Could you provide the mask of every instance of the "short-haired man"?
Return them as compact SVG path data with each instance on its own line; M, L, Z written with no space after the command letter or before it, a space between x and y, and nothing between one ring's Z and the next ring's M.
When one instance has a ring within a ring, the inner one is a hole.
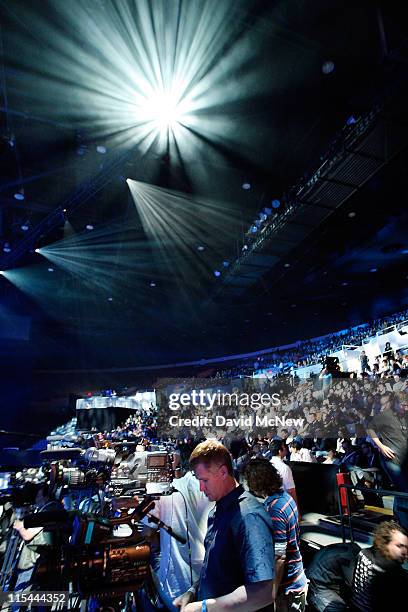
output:
M297 506L292 497L283 490L281 476L268 460L260 458L250 460L246 467L245 472L246 483L250 491L256 496L264 499L264 505L270 516L274 534L275 550L275 612L304 612L306 600L307 583L300 551L300 535L298 511Z
M374 532L373 546L363 550L359 553L353 579L352 590L352 609L364 612L381 612L401 609L406 598L408 587L408 572L402 566L404 562L408 560L408 539L406 531L394 521L386 521L377 526Z
M298 503L295 485L291 468L283 460L286 453L286 448L282 440L275 440L270 445L271 458L270 460L272 464L279 473L282 479L284 490L292 496L298 506Z
M249 612L262 609L273 610L274 551L273 534L270 518L265 510L255 497L238 484L234 477L231 456L226 448L216 440L207 440L196 447L190 458L190 466L200 483L200 487L210 501L216 502L215 508L210 512L207 532L204 544L205 548L204 564L197 585L176 599L173 604L180 608L181 612L232 611Z

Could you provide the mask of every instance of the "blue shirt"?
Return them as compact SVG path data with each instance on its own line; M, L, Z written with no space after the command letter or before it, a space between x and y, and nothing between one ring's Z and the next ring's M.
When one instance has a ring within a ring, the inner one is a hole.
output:
M201 572L197 596L199 600L219 597L230 593L243 585L274 579L274 547L271 521L266 511L253 495L245 491L243 486L239 486L217 502L215 507L209 514L207 534L204 541L205 551L204 563Z

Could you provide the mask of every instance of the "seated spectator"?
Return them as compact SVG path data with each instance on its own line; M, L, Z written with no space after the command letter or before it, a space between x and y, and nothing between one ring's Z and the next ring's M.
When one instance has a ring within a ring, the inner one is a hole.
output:
M303 437L314 438L316 435L316 431L322 427L317 419L317 415L316 411L313 410L309 412L309 413L306 426L303 435Z
M238 481L245 468L246 463L250 460L251 455L249 446L245 439L233 439L230 443L229 449L232 456L232 462L235 476Z
M299 439L299 434L298 429L294 428L291 428L289 434L288 439L287 437L286 442L289 446L294 439Z
M268 440L264 439L261 442L261 455L265 458L269 460L271 456L270 453L269 449L269 445Z
M360 446L361 453L359 459L359 467L364 468L380 468L381 465L377 450L368 442L364 440Z
M299 462L308 462L313 463L315 460L310 450L304 447L301 442L295 440L290 443L290 461Z
M366 443L367 435L366 430L364 426L360 423L357 423L354 425L355 435L354 445L360 447L365 441Z
M375 377L379 377L380 375L380 367L379 363L374 363L372 369L372 375Z
M354 466L358 465L359 461L359 449L352 445L351 440L347 438L343 440L342 445L343 451L344 453L340 461L340 465L347 467Z
M327 454L326 458L321 462L324 464L338 464L340 463L340 459L339 455L334 449L330 449L327 453Z
M402 365L400 361L396 359L392 359L392 357L389 361L391 370L391 373L394 375L398 375L401 373L401 369Z
M386 359L394 358L394 352L389 341L387 341L384 348L383 354L383 358L388 358Z
M406 379L402 379L399 374L394 374L393 379L392 387L392 391L397 392L399 392L406 391L408 387Z
M383 359L380 366L379 373L381 377L382 378L387 377L391 371L390 366L388 359Z
M344 440L349 439L349 433L347 429L348 428L343 427L338 430L338 436L336 444L336 452L342 454L344 453L343 444Z

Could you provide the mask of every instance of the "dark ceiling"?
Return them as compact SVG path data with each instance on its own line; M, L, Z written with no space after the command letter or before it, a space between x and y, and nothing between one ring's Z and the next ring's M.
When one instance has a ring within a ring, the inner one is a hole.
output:
M407 217L406 208L407 142L402 140L373 175L320 222L311 215L307 234L297 233L284 255L268 260L270 253L280 250L284 232L275 234L261 258L265 272L237 294L223 290L226 276L242 251L247 231L260 211L276 198L281 204L272 214L283 215L292 186L313 173L330 154L332 140L339 140L350 117L358 121L389 96L400 110L386 118L405 130L407 55L403 9L392 3L303 0L281 1L179 0L73 0L0 0L1 45L0 236L0 268L7 274L0 277L0 337L33 356L38 367L97 368L128 367L210 357L260 349L328 332L403 308L407 303ZM200 95L193 121L171 142L147 144L129 112L129 92L142 74L148 82L159 58L162 71L168 70L170 48L173 55L172 67L186 72ZM152 186L150 206L134 202L126 178ZM35 252L36 248L50 249L48 258ZM24 200L14 198L23 187Z

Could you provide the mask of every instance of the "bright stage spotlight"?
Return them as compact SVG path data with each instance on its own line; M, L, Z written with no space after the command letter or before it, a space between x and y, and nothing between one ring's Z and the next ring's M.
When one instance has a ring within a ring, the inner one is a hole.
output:
M87 134L87 141L95 143L92 149L98 154L112 153L117 147L138 151L139 155L168 153L174 163L182 164L194 189L208 181L208 168L223 168L229 151L239 151L244 160L250 160L257 145L259 130L264 128L264 118L252 109L254 100L275 94L276 78L270 78L270 62L265 60L265 28L263 10L256 16L248 0L191 0L186 2L179 0L128 0L109 2L77 0L74 12L70 2L51 2L48 11L37 11L33 2L19 3L14 16L16 33L11 29L10 59L24 75L24 95L38 113L59 122L63 107L65 120ZM91 155L91 147L78 141L77 154ZM26 37L19 24L30 23L32 36ZM22 58L15 60L15 50L23 47ZM16 198L24 195L17 190ZM195 162L194 170L188 163Z
M182 88L173 87L168 90L164 89L158 90L153 90L144 97L138 96L137 100L136 113L138 118L147 124L151 124L153 128L161 133L166 133L170 130L173 131L178 124L183 124L187 119L188 104L186 99L183 99L183 93Z

